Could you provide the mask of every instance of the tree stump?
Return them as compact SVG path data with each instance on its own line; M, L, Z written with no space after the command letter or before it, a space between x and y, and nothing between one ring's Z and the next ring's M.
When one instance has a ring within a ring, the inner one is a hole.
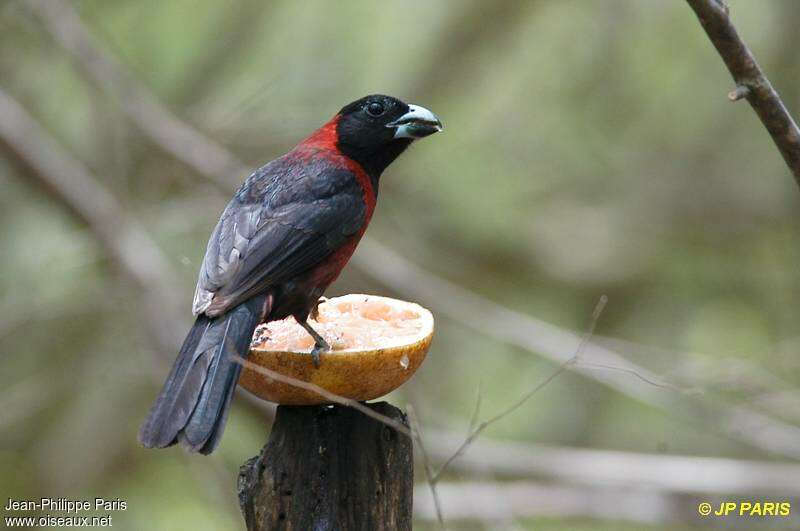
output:
M239 499L248 531L282 530L411 530L413 490L413 452L410 438L354 409L336 405L324 406L279 406L274 424L267 443L259 455L250 459L241 467L238 484ZM402 411L385 402L364 404L377 412L408 425Z

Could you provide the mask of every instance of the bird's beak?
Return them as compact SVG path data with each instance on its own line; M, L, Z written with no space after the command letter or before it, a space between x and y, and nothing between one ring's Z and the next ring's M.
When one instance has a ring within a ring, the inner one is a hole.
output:
M408 112L396 120L386 125L385 127L396 128L394 138L407 138L416 139L425 137L440 131L443 129L442 123L434 113L423 107L410 104Z

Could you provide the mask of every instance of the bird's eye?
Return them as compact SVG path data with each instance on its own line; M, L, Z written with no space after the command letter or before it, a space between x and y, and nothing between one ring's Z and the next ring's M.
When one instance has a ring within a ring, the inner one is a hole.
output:
M367 107L367 111L371 116L375 117L379 116L384 113L384 107L382 103L376 102L371 102Z

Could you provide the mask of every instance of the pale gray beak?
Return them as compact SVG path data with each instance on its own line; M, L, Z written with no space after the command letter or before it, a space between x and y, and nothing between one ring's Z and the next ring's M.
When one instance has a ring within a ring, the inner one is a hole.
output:
M423 107L409 104L409 111L396 120L386 125L385 127L396 128L394 138L407 138L416 139L425 137L440 131L443 129L442 123L434 113Z

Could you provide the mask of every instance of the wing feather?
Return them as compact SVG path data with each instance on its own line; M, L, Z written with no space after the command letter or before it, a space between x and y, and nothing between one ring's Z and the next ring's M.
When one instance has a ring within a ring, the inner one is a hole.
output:
M317 162L299 165L279 158L257 171L246 181L226 208L211 236L200 272L193 307L194 314L217 315L254 295L295 277L319 264L364 225L366 216L363 192L353 172Z

